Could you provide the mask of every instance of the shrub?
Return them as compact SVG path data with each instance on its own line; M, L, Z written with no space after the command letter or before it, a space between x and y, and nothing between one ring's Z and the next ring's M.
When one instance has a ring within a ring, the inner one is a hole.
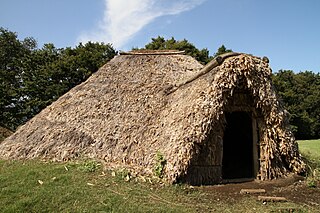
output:
M160 178L164 177L163 176L163 173L166 162L167 162L163 154L159 151L157 151L156 156L156 162L154 170L155 175Z
M79 169L80 170L86 172L90 172L90 173L94 172L98 170L100 166L100 164L93 160L89 160L91 161L86 161L78 167Z

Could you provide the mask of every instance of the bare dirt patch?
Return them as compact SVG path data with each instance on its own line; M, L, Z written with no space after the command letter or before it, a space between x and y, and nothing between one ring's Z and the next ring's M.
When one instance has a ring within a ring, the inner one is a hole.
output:
M320 188L318 187L313 188L308 186L306 182L303 177L299 176L291 176L287 178L278 179L270 181L251 181L239 183L232 183L210 186L205 186L201 187L202 190L212 195L214 200L224 200L228 202L235 202L247 197L252 196L258 198L259 195L268 196L280 197L284 197L290 202L296 203L305 206L320 207ZM263 189L267 192L264 193L252 194L240 194L241 189Z

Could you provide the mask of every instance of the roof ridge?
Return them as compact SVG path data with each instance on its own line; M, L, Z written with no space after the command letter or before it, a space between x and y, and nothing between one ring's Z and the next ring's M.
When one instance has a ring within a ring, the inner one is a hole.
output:
M132 51L127 52L123 51L120 51L120 55L174 55L185 54L185 51L175 50L134 50Z
M220 65L224 62L225 59L243 54L243 53L232 52L228 52L221 55L219 55L214 58L198 72L194 74L194 75L187 79L177 83L175 85L171 85L167 88L165 89L165 93L168 94L169 94L175 91L182 86L191 82L210 71L214 68Z

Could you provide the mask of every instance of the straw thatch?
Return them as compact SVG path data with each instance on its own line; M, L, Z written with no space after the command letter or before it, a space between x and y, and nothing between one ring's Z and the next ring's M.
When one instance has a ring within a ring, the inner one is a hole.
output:
M288 128L288 113L281 107L271 83L271 71L266 60L246 54L236 54L221 58L208 72L198 75L204 67L191 57L172 52L168 54L159 52L148 54L131 53L117 56L95 73L85 82L72 89L37 115L0 144L0 157L5 158L14 158L23 159L40 158L58 160L67 160L79 157L89 157L103 160L109 166L123 166L137 173L152 174L157 164L157 154L163 155L163 177L169 182L184 181L197 184L219 182L221 178L221 153L225 124L225 112L236 111L250 111L256 118L259 133L257 137L259 145L259 166L256 177L263 180L284 176L291 172L298 173L304 171L304 165L299 155L297 145L291 132ZM197 165L202 161L210 164L210 169L203 169Z

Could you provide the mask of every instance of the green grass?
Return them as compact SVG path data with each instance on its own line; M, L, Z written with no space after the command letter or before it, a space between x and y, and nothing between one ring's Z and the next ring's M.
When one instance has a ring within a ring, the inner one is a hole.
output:
M182 190L181 186L168 187L160 184L146 183L142 181L125 181L124 172L119 172L114 177L110 172L106 174L100 169L93 169L92 163L70 164L71 163L63 164L48 163L33 161L0 161L0 206L1 212L178 212L180 211L189 212L198 207L188 205L188 199L198 200L198 192L194 192L189 190Z
M320 139L316 140L302 140L298 141L299 147L300 150L302 154L306 154L311 156L311 157L315 159L319 159L320 161Z
M306 160L311 169L320 169L320 139L316 140L304 140L298 141L299 147L299 149L302 155Z
M299 149L304 159L307 164L307 184L311 187L320 187L320 139L316 140L304 140L298 141L299 147Z
M184 185L175 185L171 186L162 184L153 180L148 180L144 181L138 178L128 178L128 172L124 171L120 171L115 173L110 171L103 171L100 165L91 161L80 163L65 163L61 164L55 163L48 163L37 161L0 161L0 206L1 212L207 212L211 211L222 212L266 212L275 211L279 212L279 209L301 209L302 212L307 211L304 207L297 204L289 203L272 203L265 205L258 201L253 197L240 198L236 201L228 199L217 199L218 195L213 191L209 193L200 187L194 188Z
M132 178L126 170L113 172L103 170L102 166L94 161L88 161L68 163L48 163L34 160L30 161L14 161L0 160L0 206L1 212L208 212L212 211L219 212L290 212L286 209L295 209L295 212L311 212L315 209L308 210L306 206L289 202L285 203L269 203L265 205L260 202L253 196L239 198L217 199L221 196L213 191L203 190L202 187L192 187L185 185L166 185L159 182L155 179L145 179L137 177ZM302 155L306 157L309 163L309 167L314 171L320 168L320 140L314 140L310 141L299 141L299 145ZM313 180L310 174L308 180Z

